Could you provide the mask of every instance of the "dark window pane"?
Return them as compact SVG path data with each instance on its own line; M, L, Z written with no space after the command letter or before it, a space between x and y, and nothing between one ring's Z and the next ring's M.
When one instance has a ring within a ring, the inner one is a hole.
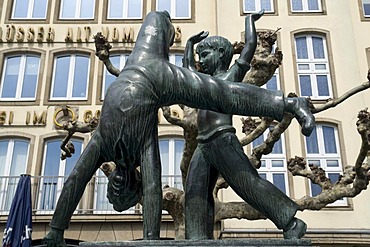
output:
M318 75L316 76L318 91L318 95L321 96L329 96L329 88L327 75Z
M261 9L264 9L266 11L272 11L271 1L269 0L260 0L261 2Z
M308 0L308 10L312 10L311 11L315 10L319 10L319 4L318 0Z
M334 183L338 181L340 174L341 173L328 173L328 176L332 183Z
M312 195L313 197L316 196L320 194L322 190L320 186L311 182L310 181L311 185Z
M297 39L296 37L296 42L297 58L300 59L307 59L308 57L308 53L307 46L306 37L298 37Z
M267 177L266 173L263 173L259 172L260 177L266 180L267 178Z
M314 130L309 137L306 137L307 154L308 153L310 154L315 153L319 153L318 142L317 137L317 133L316 126Z
M277 76L275 75L273 75L271 79L266 83L266 89L274 91L277 91L278 90L277 83Z
M365 16L370 16L370 3L364 3L363 6Z
M284 174L273 174L273 184L278 188L284 193L286 193L285 181L285 177Z
M334 128L329 126L324 126L322 127L323 131L324 140L325 148L325 153L337 153L336 142Z
M76 163L79 158L81 153L82 153L82 142L78 140L72 140L72 142L75 148L75 153L70 157L66 159L66 163L65 167L64 176L69 176Z
M44 165L44 176L57 176L59 175L60 157L60 146L61 140L54 140L56 141L51 141L47 142L46 147L46 153Z
M319 37L312 37L312 41L314 56L315 59L324 59L325 57L324 48L323 39Z
M245 12L252 12L256 11L256 9L255 0L245 0L244 3L245 8Z
M292 2L292 10L295 11L302 11L303 9L303 7L302 0L294 0L290 1Z
M301 92L301 96L312 96L311 79L309 75L300 75L299 78Z

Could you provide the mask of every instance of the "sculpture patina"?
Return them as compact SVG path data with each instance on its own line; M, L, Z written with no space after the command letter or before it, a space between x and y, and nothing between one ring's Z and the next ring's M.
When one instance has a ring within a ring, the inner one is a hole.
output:
M165 12L150 12L146 17L140 29L135 46L118 78L112 83L106 94L101 113L99 124L89 143L81 155L74 168L64 185L50 224L51 229L44 239L47 246L64 246L64 230L68 228L71 217L81 198L87 184L101 164L108 161L113 161L117 166L114 177L119 179L121 185L115 192L116 196L124 198L120 193L125 192L124 186L130 186L130 178L136 177L136 167L140 166L142 178L144 239L159 239L162 204L161 173L157 127L158 119L157 114L159 107L175 104L184 104L191 107L216 111L222 113L255 116L268 116L280 121L286 111L293 114L301 125L303 133L308 134L314 129L314 118L310 111L306 100L299 98L285 98L281 92L272 92L252 85L230 82L226 83L222 80L170 64L168 60L169 49L173 42L175 32L169 14Z

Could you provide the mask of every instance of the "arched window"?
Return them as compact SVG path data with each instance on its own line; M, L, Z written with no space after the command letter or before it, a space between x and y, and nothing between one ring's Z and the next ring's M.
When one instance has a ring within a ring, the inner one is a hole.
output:
M8 139L0 139L0 174L1 178L0 187L0 211L6 210L5 211L9 210L11 205L19 178L19 175L26 173L27 164L29 152L29 140L23 139L13 138Z
M76 54L71 55L65 55L57 56L54 61L54 65L53 78L51 88L51 93L50 100L87 100L88 88L88 82L90 67L90 59L88 55Z
M332 96L332 88L330 76L329 62L327 50L326 40L325 36L317 35L295 35L296 60L300 93L300 95L310 97L313 99L327 99Z
M10 55L5 58L4 62L1 82L0 89L0 101L34 101L36 98L36 93L37 89L39 72L40 60L40 56L36 55Z

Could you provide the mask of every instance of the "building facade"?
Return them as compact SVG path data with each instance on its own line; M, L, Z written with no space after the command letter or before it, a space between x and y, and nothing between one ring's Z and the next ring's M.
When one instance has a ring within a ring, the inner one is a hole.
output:
M99 117L106 89L115 78L106 71L103 64L95 55L94 35L100 31L112 45L110 57L116 68L123 68L126 59L135 44L136 36L145 15L152 10L169 10L176 30L175 42L171 49L170 61L180 66L186 40L191 36L203 30L209 31L211 35L221 35L233 42L242 40L244 28L244 18L248 13L265 9L265 14L256 24L258 30L275 30L279 27L277 44L285 55L282 64L270 82L270 89L278 89L311 98L317 106L332 98L336 98L365 81L370 62L370 41L367 36L370 25L370 0L228 0L55 0L0 0L0 73L0 225L4 227L19 175L25 173L32 175L33 223L33 238L36 244L47 232L49 223L65 178L70 172L91 135L78 133L73 136L75 155L64 160L60 159L60 144L67 133L63 129L63 122L69 119L87 123L94 117ZM354 164L359 150L361 140L356 129L357 113L370 105L370 92L366 91L355 95L337 107L316 115L317 126L311 138L302 137L298 124L294 122L278 143L272 154L265 157L259 173L294 199L319 194L321 189L302 178L292 177L287 170L286 160L296 155L305 157L312 163L318 164L326 170L328 177L335 181L345 166ZM70 244L80 241L129 240L142 238L142 208L138 205L122 213L114 212L105 196L108 179L99 171L89 184L65 235ZM355 198L344 198L319 211L303 211L298 216L308 223L307 237L319 246L357 246L370 244L370 193L367 189ZM184 144L182 129L169 124L159 112L159 130L163 183L181 188L182 184L179 164ZM221 238L272 238L283 236L269 220L253 221L231 219L220 222L215 236ZM174 238L174 229L170 215L163 212L161 238ZM222 201L241 201L230 188L221 192ZM238 136L243 137L239 116L233 116ZM262 136L245 149L247 153L262 140ZM181 110L174 109L181 118Z

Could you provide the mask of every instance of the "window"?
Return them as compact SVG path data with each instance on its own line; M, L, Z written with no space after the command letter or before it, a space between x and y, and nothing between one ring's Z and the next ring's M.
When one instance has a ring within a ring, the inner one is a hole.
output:
M370 17L370 0L362 0L363 15L366 17Z
M76 139L72 139L75 148L75 152L71 157L64 160L60 159L61 150L60 146L62 141L61 139L54 139L45 142L44 149L42 167L42 176L40 180L39 191L38 207L38 211L45 212L54 210L56 205L57 200L59 196L65 180L71 172L77 161L82 151L83 147L82 141Z
M52 83L51 96L51 100L87 100L88 81L90 61L88 56L82 55L65 55L56 57L54 63L54 71Z
M312 97L312 99L326 99L332 96L332 91L330 77L329 64L325 37L316 35L308 35L304 36L295 36L296 57L300 95Z
M243 13L248 13L257 12L263 9L265 10L265 13L273 13L274 11L274 5L273 0L244 0L243 3Z
M157 0L156 3L156 10L159 11L163 11L165 10L169 12L172 19L191 19L191 0Z
M281 135L281 137L275 144L273 149L271 153L267 155L263 155L261 161L261 166L258 170L259 175L263 178L271 182L283 192L287 195L289 191L288 188L288 177L286 163L286 159L284 139L284 135ZM252 142L252 148L253 148L263 143L263 142L267 137L269 133L269 128L263 134Z
M111 84L112 82L116 80L117 77L109 73L105 66L104 73L104 79L103 79L101 100L104 100L104 95L105 95L108 88ZM122 69L125 65L126 62L129 55L127 54L122 54L120 55L116 55L110 56L110 60L112 64L114 67Z
M142 19L143 5L142 0L109 0L108 3L108 19Z
M183 65L182 61L183 57L183 55L181 54L170 54L169 57L169 62L179 67L182 67Z
M340 174L342 174L342 169L340 151L338 135L338 132L336 127L332 125L317 124L314 130L310 136L305 138L306 140L307 164L314 164L319 166L326 171L326 176L331 179L333 183L337 181ZM311 195L315 196L321 193L321 187L315 184L311 183L310 185ZM329 205L346 205L346 201L347 200L343 199Z
M61 0L60 7L60 19L94 19L95 0Z
M184 140L179 138L164 138L159 140L159 146L161 158L162 172L162 181L163 185L167 185L181 189L182 189L182 179L181 175L180 164L182 157L184 146Z
M47 10L48 0L14 0L13 5L11 18L14 19L46 19L46 14Z
M21 139L0 139L0 176L2 176L0 184L0 210L9 211L13 199L20 175L25 173L27 165L29 149L29 141Z
M275 71L275 72L272 77L271 77L269 81L268 81L262 86L261 87L269 90L274 91L280 90L280 84L279 73L279 69L278 67Z
M291 0L291 11L294 12L322 12L322 7L321 0Z
M36 91L38 82L38 78L40 61L40 57L33 55L19 55L15 56L9 56L5 58L3 69L3 73L0 88L0 101L26 101L35 100L36 96Z

